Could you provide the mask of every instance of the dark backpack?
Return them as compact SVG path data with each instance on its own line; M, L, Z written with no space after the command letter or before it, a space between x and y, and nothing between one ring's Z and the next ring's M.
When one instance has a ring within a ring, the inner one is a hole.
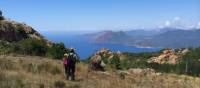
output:
M69 65L75 65L76 62L76 58L74 54L70 54L69 53L68 60Z

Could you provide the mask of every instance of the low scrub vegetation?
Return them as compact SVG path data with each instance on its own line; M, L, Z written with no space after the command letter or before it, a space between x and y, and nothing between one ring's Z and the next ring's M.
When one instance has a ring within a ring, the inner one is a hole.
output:
M50 57L54 59L62 59L64 52L65 54L68 50L65 47L63 43L59 43L50 45L48 46L46 41L42 40L35 39L29 38L27 39L26 39L16 42L12 42L0 41L0 52L1 56L3 53L3 55L13 53L25 55L41 56L45 56Z
M191 48L189 52L181 58L181 60L176 64L166 64L152 63L148 63L147 60L148 59L153 56L159 55L159 52L151 53L137 53L139 54L133 53L124 53L124 54L126 57L126 59L125 59L120 62L121 66L123 69L136 68L152 68L157 71L160 72L170 73L183 74L195 76L200 76L200 48Z
M164 64L153 62L148 62L148 60L152 57L153 57L161 55L164 50L165 49L158 51L160 52L149 52L137 53L133 53L125 52L121 54L120 58L118 57L116 53L114 53L111 55L107 54L101 55L102 62L103 61L106 65L105 70L127 70L133 68L139 68L143 69L147 68L151 68L158 72L167 73L171 73L188 75L195 76L200 76L200 47L198 48L190 48L188 52L179 58L179 60L175 63L177 64L172 64L162 63ZM95 57L93 56L90 57L83 62L87 63L90 63L92 57ZM174 52L179 52L179 49L175 49ZM112 57L112 58L109 57L113 56Z

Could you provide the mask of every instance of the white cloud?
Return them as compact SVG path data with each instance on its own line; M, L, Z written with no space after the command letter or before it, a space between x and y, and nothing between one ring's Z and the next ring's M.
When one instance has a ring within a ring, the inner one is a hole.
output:
M188 23L182 18L178 16L176 17L174 17L174 18L170 20L166 20L166 21L160 24L158 24L157 28L161 29L164 28L169 27L170 28L174 28L188 30L196 28L194 29L200 29L200 21L194 24L195 23Z
M200 22L198 22L197 25L196 29L197 27L199 30L200 26Z
M170 21L166 21L164 25L166 27L170 27L171 26L171 22Z
M183 22L181 17L177 16L178 17L174 17L173 19L165 21L164 25L160 25L158 26L159 28L164 27L162 28L166 27L179 28L187 28L184 26L187 26L183 24L185 23Z

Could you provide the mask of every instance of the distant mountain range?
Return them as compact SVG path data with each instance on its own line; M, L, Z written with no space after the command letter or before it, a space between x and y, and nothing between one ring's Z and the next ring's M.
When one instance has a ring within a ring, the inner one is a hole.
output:
M121 44L126 43L130 41L134 41L131 36L127 35L125 32L121 31L117 32L111 31L101 31L103 32L92 33L94 34L90 34L84 35L94 43L115 43L119 44L120 43Z
M152 43L152 46L157 47L169 47L176 48L191 47L196 47L200 46L200 30L196 30L198 29L194 30L177 30L167 31L163 33L153 36L153 37L150 42L151 45Z
M105 31L89 34L85 34L84 37L85 37L94 43L106 43L121 44L133 46L142 47L153 47L172 48L179 48L192 47L196 47L200 46L200 29L194 29L186 30L174 28L164 28L160 29L150 30L145 30L141 29L128 31L116 31L118 32L112 31Z

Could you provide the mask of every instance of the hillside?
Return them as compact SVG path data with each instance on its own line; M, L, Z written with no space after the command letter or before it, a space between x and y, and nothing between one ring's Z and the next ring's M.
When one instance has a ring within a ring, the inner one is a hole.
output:
M42 35L30 26L26 25L26 24L13 21L5 20L1 20L0 23L0 40L2 40L12 42L19 41L24 39L31 38L41 40L46 40Z
M79 63L76 70L77 72L77 80L73 82L74 81L66 81L64 78L63 70L62 61L58 60L54 60L42 57L30 56L9 55L7 56L0 56L0 87L3 88L162 88L197 88L200 86L199 81L200 83L200 78L182 75L171 74L161 73L149 72L151 73L146 74L139 69L133 69L127 72L120 72L125 74L121 74L121 75L115 72L110 71L106 72L92 72L88 73L87 65L83 63Z
M62 59L63 55L63 54L68 52L68 50L62 42L60 43L51 42L51 41L47 39L33 28L33 27L27 25L27 24L14 21L6 19L1 13L0 16L3 19L0 19L0 55L16 54L23 55L30 55L39 56L43 56L55 59Z
M150 44L154 47L167 47L176 48L191 47L196 47L200 46L200 30L175 30L171 31L168 31L155 36L152 36L154 37L150 40Z
M128 35L130 36L139 38L140 36L140 38L143 37L147 37L150 36L148 37L159 34L160 32L161 34L161 31L153 30L137 29L133 30L127 31L123 31Z

